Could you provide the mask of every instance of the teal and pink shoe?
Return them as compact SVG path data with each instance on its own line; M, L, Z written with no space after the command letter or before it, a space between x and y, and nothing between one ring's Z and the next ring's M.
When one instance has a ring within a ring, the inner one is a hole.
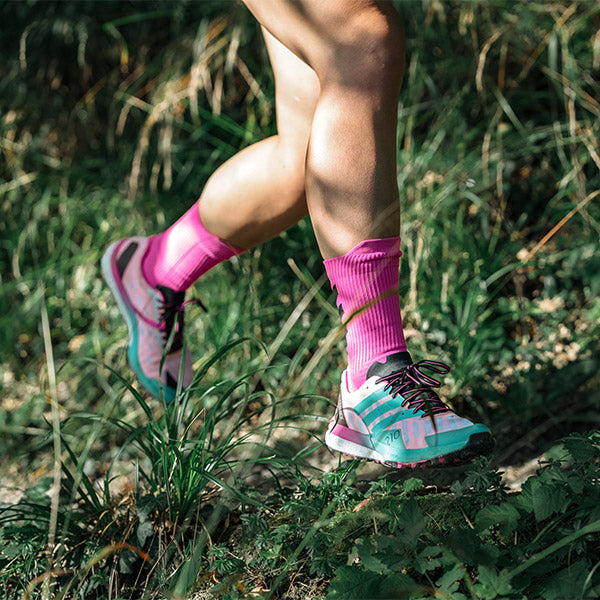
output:
M108 247L102 258L102 273L116 300L119 309L127 324L129 332L128 360L140 382L153 397L161 398L161 388L166 401L170 402L175 398L181 366L183 361L182 389L187 387L192 379L191 358L189 352L183 353L183 338L184 322L183 318L184 292L179 292L163 286L152 287L146 282L141 265L149 239L142 237L133 237L116 241ZM170 348L166 347L174 326L176 330Z
M348 388L346 371L342 376L342 384L336 413L330 423L326 435L326 443L330 448L356 457L370 459L395 468L424 466L438 464L454 464L466 462L477 456L488 454L494 446L494 440L488 428L458 416L443 403L432 388L439 387L440 382L424 373L423 369L440 374L446 374L450 369L443 363L425 360L413 364L409 352L401 352L387 357L385 364L375 362L368 371L366 380L360 388L352 392Z

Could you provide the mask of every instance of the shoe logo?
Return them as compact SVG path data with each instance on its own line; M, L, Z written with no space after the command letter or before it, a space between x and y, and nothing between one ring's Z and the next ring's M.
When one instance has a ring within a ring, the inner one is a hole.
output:
M398 440L401 440L404 447L404 442L402 438L401 429L395 429L390 431L385 435L383 439L383 443L387 445L391 445Z
M123 278L124 271L138 247L138 243L133 240L127 247L118 258L116 262L117 270L121 279Z
M383 362L375 361L369 368L366 375L367 379L373 376L377 375L381 377L387 375L397 372L402 370L412 363L412 360L409 352L398 352L386 356Z

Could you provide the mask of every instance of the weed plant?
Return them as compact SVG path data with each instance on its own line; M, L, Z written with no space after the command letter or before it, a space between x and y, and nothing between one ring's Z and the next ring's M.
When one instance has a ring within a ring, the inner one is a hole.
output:
M350 598L354 597L591 598L598 596L598 336L600 332L600 170L599 131L600 9L594 2L396 2L407 32L407 68L400 103L398 167L403 217L402 297L406 332L413 356L443 359L453 366L442 391L460 411L491 425L498 442L495 463L478 463L470 471L419 475L423 481L387 475L373 482L361 482L361 467L351 461L331 471L331 458L318 448L343 363L343 336L309 222L205 275L195 289L210 310L206 318L194 307L187 316L187 341L197 359L195 384L168 407L141 395L126 366L126 332L97 266L104 247L118 237L153 233L171 222L193 203L213 169L240 149L274 132L273 83L257 26L243 7L231 2L82 2L3 3L0 15L9 24L0 39L0 343L0 449L5 457L0 486L24 488L24 496L0 499L0 589L6 598ZM496 467L538 456L552 446L539 471L517 494L506 491Z
M290 424L282 409L288 401L264 390L256 391L251 382L251 373L243 373L233 381L223 379L210 386L200 385L206 373L246 339L233 342L207 359L198 370L191 385L179 394L176 402L164 406L158 418L140 393L117 374L113 373L123 392L116 396L117 402L127 390L141 408L147 422L145 426L136 426L124 419L84 412L74 413L61 422L59 434L65 458L61 461L60 500L55 519L60 538L53 564L61 597L101 597L106 580L116 580L115 589L136 595L140 584L176 578L176 588L188 589L194 583L202 566L203 553L197 551L221 537L220 529L238 504L261 508L265 506L257 490L247 488L245 482L254 467L260 467L264 484L274 476L273 485L279 485L279 478L288 478L301 466L306 466L305 458L310 452L310 444L291 458L280 453L267 441L277 427L300 429L298 414ZM19 502L0 509L0 531L6 545L3 552L6 593L29 592L35 583L43 581L45 565L43 560L30 560L31 554L43 557L52 515L50 502L52 478L48 476L29 489ZM125 435L102 480L91 477L86 468L94 440L111 430L116 429ZM130 491L116 495L111 490L116 464L123 463L122 456L129 456L130 472L119 475L132 483ZM73 451L81 428L91 430L84 450ZM53 442L52 432L48 433L48 444Z

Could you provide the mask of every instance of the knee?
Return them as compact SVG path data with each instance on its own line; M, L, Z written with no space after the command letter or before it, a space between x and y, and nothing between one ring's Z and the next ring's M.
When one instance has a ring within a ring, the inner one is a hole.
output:
M404 58L405 44L403 27L400 17L390 5L384 10L371 8L360 11L344 20L340 20L339 28L334 33L325 66L325 80L351 87L369 90L373 94L391 92L396 95L399 90L404 68Z

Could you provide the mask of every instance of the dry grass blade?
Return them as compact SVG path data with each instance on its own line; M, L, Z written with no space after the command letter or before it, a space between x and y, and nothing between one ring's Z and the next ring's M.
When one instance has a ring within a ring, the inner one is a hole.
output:
M491 37L487 40L482 49L479 56L478 65L476 75L476 85L478 92L483 93L483 73L485 65L487 55L491 47L496 40L502 35L503 31L504 30L500 29L495 31Z
M62 467L61 452L60 420L58 410L58 398L55 367L48 313L46 304L44 299L41 304L41 318L50 394L52 417L53 449L54 453L53 482L51 489L51 501L48 538L46 549L47 566L42 593L42 598L49 599L49 582L54 571L52 565L56 539Z
M30 581L24 593L21 598L21 600L29 600L31 594L37 585L37 584L50 578L58 577L62 575L71 574L72 570L55 569L55 570L49 571L41 575L36 577Z
M554 32L553 29L547 33L542 41L530 55L526 61L517 78L515 85L522 83L528 75L530 71L537 59L547 47ZM559 17L555 16L556 23L555 28L558 29L562 28L571 17L576 13L578 6L578 2L574 2L569 5ZM551 13L554 9L550 5L547 10Z
M569 221L576 213L581 211L588 203L599 195L600 195L600 190L596 190L588 195L587 197L582 200L550 230L543 237L526 255L525 261L531 260L544 245Z
M228 21L221 16L209 22L202 22L193 41L193 62L189 67L175 55L169 68L151 78L140 88L133 92L125 93L122 84L120 96L126 97L117 122L117 133L122 134L132 107L136 107L148 113L139 135L128 181L128 199L133 200L141 188L143 165L151 145L151 137L155 128L159 126L157 155L150 169L149 189L155 193L158 189L159 176L162 172L162 187L167 190L171 188L173 177L172 149L174 138L174 123L181 125L183 112L188 108L194 128L201 125L198 104L198 93L202 89L214 116L220 115L226 94L226 80L235 66L250 87L250 98L257 97L266 106L266 101L263 93L244 61L238 56L241 40L239 27L227 29ZM151 101L141 100L146 95L152 95Z
M583 132L581 132L580 138L586 147L592 159L600 171L600 156L598 153L598 140L594 136L592 131L589 127Z
M17 178L7 182L0 184L0 196L18 188L29 184L36 180L38 174L34 173L25 173Z

